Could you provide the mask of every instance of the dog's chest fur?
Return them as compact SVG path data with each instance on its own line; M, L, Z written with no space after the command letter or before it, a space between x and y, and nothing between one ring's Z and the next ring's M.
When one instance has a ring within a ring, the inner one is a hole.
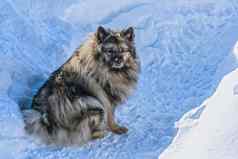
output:
M102 70L102 67L101 69L97 71L100 72L92 75L95 79L102 87L106 93L110 100L110 101L114 107L115 106L125 101L126 99L131 93L135 86L137 81L137 77L133 77L133 74L129 74L130 70L119 71L115 72L107 70Z

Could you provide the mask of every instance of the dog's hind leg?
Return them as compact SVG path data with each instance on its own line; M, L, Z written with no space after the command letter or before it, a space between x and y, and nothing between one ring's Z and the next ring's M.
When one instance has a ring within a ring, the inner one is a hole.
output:
M83 118L88 118L88 125L91 131L91 137L92 139L96 139L104 137L105 135L106 126L105 121L104 109L103 105L94 97L86 96L85 97L81 97L77 100L79 101L75 101L74 104L79 103L82 105L80 106L84 105Z

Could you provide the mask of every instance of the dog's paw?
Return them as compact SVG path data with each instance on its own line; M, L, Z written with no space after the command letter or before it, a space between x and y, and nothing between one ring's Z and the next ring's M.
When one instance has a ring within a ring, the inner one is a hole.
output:
M92 133L92 138L93 140L98 139L100 139L104 137L105 135L103 131L96 131Z
M128 132L128 128L121 126L117 126L113 128L112 131L114 133L120 135L120 134L124 134Z

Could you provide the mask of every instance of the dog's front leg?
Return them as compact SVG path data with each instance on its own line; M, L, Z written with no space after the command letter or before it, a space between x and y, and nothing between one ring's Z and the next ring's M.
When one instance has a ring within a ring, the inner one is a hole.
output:
M81 80L81 85L82 83L85 88L86 86L88 91L89 90L91 94L97 98L101 102L105 109L104 111L105 111L107 125L110 131L117 134L122 134L127 132L128 130L127 128L122 126L118 125L115 121L113 110L111 103L109 100L109 99L102 87L93 79L91 78L84 78L82 79Z
M123 134L127 132L128 130L127 128L119 125L115 122L115 118L113 113L112 108L108 108L107 117L108 122L107 120L108 126L110 131L117 134Z

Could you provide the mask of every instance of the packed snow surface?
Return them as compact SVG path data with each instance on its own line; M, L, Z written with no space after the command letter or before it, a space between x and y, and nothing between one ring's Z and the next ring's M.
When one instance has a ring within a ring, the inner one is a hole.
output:
M212 95L223 76L237 67L237 58L232 52L238 36L238 0L122 0L118 1L104 0L0 0L0 133L0 159L54 159L58 158L71 159L140 159L145 158L156 159L171 143L177 132L174 123L180 119L186 112L200 105L208 97ZM137 51L142 61L142 70L138 87L135 93L117 112L117 118L120 123L129 127L129 133L121 136L110 134L104 139L92 142L82 147L67 147L67 148L48 146L42 144L25 134L23 130L24 126L19 107L29 107L33 95L54 70L65 62L71 55L74 49L80 45L90 32L94 32L99 25L119 29L131 26L135 26Z

